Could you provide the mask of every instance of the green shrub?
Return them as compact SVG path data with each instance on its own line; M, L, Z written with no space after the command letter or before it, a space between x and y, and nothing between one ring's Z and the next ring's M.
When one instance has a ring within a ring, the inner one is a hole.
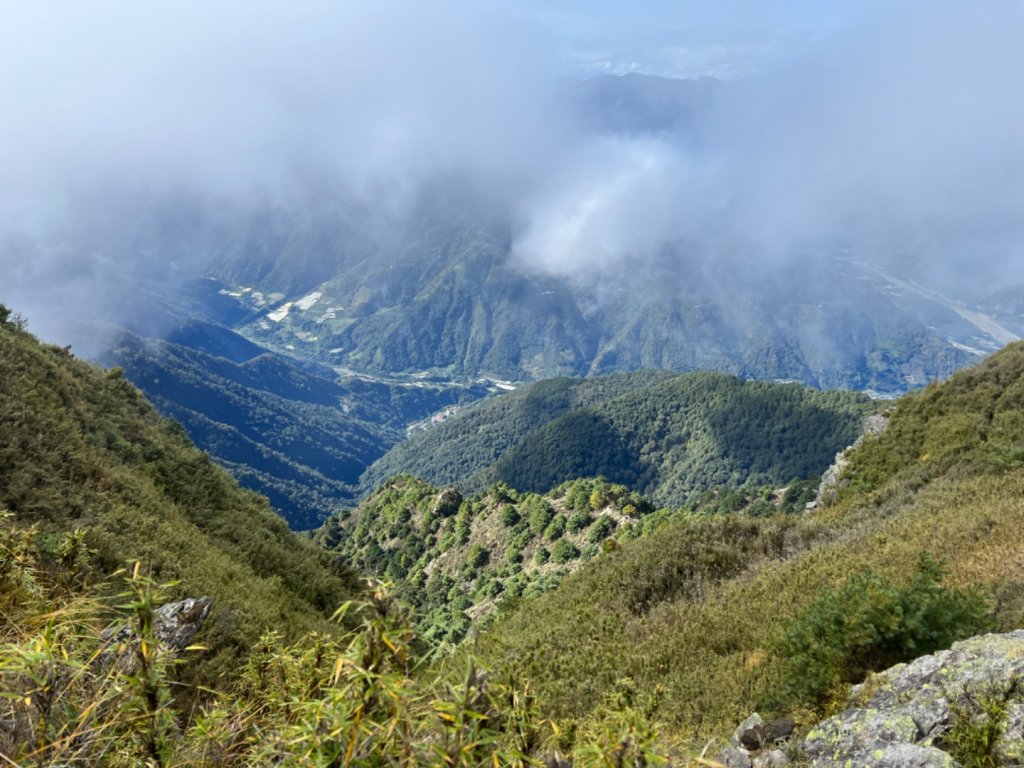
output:
M568 532L577 533L589 526L592 520L588 512L578 512L569 518L567 525Z
M529 514L529 526L531 531L536 534L542 533L548 525L552 518L553 512L546 502L542 502L533 506Z
M471 531L471 525L468 518L463 518L461 512L456 519L455 536L455 542L461 545L468 542Z
M979 589L958 590L943 586L944 571L941 564L924 554L911 583L905 587L891 584L870 571L850 578L838 591L828 590L790 623L778 643L777 652L788 661L780 697L785 704L802 703L820 707L839 692L844 685L860 681L867 674L947 647L955 640L975 633L986 625L988 601Z
M521 519L518 511L515 506L506 506L501 513L501 520L503 525L507 528L513 528Z
M489 562L490 555L489 550L481 545L475 545L468 554L466 564L475 569L477 569L485 565Z
M595 544L601 542L610 535L616 529L616 521L607 515L602 515L589 532L587 538L589 542Z
M566 526L566 518L560 514L554 516L550 523L544 531L544 535L548 540L553 541L559 539L564 533Z
M568 539L561 539L552 546L551 554L553 559L556 563L565 563L571 560L578 558L580 554L579 550Z
M589 502L589 495L584 488L577 488L572 493L569 502L570 506L575 510L580 512L589 511L590 507Z

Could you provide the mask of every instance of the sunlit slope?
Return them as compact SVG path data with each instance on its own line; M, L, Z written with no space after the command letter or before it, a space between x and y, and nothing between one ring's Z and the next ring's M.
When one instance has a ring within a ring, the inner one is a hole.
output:
M487 663L533 680L544 711L562 718L588 714L625 679L650 698L651 715L694 737L724 732L755 708L771 709L782 680L784 661L775 644L786 624L826 590L867 569L900 583L908 583L923 551L946 561L953 585L981 582L990 592L997 627L1020 627L1024 618L1024 347L1016 343L975 368L896 403L888 430L856 450L837 504L811 515L755 519L731 517L682 519L599 559L564 581L559 589L526 604L480 638L480 650Z
M38 525L46 533L82 527L88 530L87 544L97 552L97 561L105 573L140 559L154 579L184 581L171 594L209 595L215 600L206 641L214 650L204 660L213 675L223 671L223 653L232 656L248 646L266 629L275 628L291 635L326 626L326 617L357 588L355 578L347 568L289 532L284 521L271 511L264 498L240 489L234 480L188 441L179 425L160 416L117 369L107 371L74 359L58 347L41 344L11 321L0 323L0 506L9 509L18 525Z
M590 379L556 379L531 384L513 393L480 403L441 425L400 444L371 467L364 479L364 487L370 487L404 471L436 483L452 483L472 492L502 481L521 491L543 493L570 479L601 476L648 496L658 505L679 506L715 486L782 484L822 473L836 453L859 436L864 417L878 407L864 396L847 392L820 392L796 385L743 381L735 377L709 372L675 375L655 370Z

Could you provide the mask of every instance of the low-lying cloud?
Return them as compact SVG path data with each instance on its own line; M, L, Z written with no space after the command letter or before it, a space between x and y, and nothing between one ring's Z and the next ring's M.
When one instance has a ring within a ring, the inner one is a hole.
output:
M630 136L586 145L546 179L539 193L525 203L524 226L516 250L523 262L559 274L606 269L676 249L682 260L743 253L768 266L821 250L852 248L865 258L887 260L900 251L925 250L932 271L959 274L970 266L972 277L987 272L1024 279L1022 212L1024 208L1024 103L1015 95L1024 77L1024 53L1015 37L1024 17L1020 4L996 3L982 6L958 4L899 4L866 17L856 26L807 51L802 63L743 82L721 84L715 105L703 114L694 136Z
M546 161L545 149L558 133L554 118L553 51L541 30L514 16L483 13L466 4L397 2L207 2L138 3L127 0L102 0L88 5L44 2L4 6L0 18L0 100L6 117L0 123L0 196L9 205L12 199L49 203L66 194L118 186L190 188L228 196L276 189L303 175L339 176L355 189L398 177L414 183L434 173L470 168L487 176L504 177Z
M311 180L359 205L402 216L428 183L442 175L469 178L506 209L514 233L511 259L523 268L568 277L642 270L645 264L743 258L766 267L846 247L877 261L910 254L937 276L1024 280L1024 103L1018 98L1024 63L1018 33L1024 26L1024 6L1014 2L878 4L820 38L804 41L785 57L786 67L714 86L682 129L644 123L642 110L689 109L685 103L666 106L662 95L643 100L634 125L609 132L587 118L603 104L582 104L564 70L564 41L514 4L382 2L140 2L104 0L88 4L0 4L0 243L0 266L9 277L4 299L32 314L45 308L42 285L85 275L94 291L96 266L133 260L154 249L137 240L132 226L170 195L244 206L249 199L281 206L308 204ZM765 41L790 40L768 30Z

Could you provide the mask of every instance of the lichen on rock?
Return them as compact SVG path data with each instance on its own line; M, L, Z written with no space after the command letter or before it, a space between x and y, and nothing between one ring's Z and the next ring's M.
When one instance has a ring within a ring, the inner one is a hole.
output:
M1024 744L1024 629L1008 633L979 636L953 644L952 648L885 670L852 690L848 702L849 708L811 728L800 747L812 766L822 768L840 765L930 767L958 765L951 752L956 751L955 726L989 718L982 702L998 701L1002 719L994 725L998 736L991 753L999 765L1023 765Z

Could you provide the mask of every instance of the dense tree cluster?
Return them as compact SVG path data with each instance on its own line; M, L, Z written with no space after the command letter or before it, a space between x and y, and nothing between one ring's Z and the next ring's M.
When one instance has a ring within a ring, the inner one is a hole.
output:
M396 447L370 468L363 482L382 481L390 474L406 471L435 483L454 484L468 492L478 492L498 481L522 491L542 493L570 479L601 476L635 489L658 504L675 507L697 500L708 488L774 484L820 476L836 454L859 436L864 417L877 407L863 395L846 392L820 392L797 385L744 381L735 377L709 372L675 375L664 372L647 371L592 379L557 379L529 385L512 394L479 403L443 425Z

